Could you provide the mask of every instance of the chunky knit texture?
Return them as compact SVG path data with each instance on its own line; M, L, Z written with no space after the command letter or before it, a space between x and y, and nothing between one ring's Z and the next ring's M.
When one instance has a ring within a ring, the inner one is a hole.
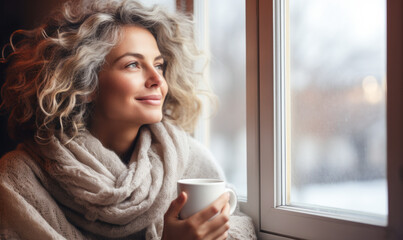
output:
M0 239L161 239L163 225L163 216L172 201L177 196L176 183L179 178L223 178L223 174L207 150L184 132L167 123L159 123L143 127L140 131L136 145L128 165L124 164L115 153L103 147L99 141L88 132L84 132L72 141L64 145L65 137L54 137L48 145L39 145L33 142L29 142L19 145L16 150L5 155L0 162ZM251 219L238 211L230 220L230 239L256 239Z

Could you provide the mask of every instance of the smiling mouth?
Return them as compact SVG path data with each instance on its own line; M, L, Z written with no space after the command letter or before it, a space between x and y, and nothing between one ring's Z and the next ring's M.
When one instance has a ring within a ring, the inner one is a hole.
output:
M162 96L160 95L148 95L150 96L145 96L134 98L138 101L144 104L145 104L156 106L160 106L162 102Z

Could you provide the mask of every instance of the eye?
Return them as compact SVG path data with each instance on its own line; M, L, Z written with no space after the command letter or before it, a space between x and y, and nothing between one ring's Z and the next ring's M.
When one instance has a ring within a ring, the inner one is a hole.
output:
M129 63L129 64L124 67L126 68L139 68L139 63L137 62L131 62L133 63Z
M155 65L155 69L157 69L159 71L164 72L165 68L165 64L164 63L160 63L160 64Z

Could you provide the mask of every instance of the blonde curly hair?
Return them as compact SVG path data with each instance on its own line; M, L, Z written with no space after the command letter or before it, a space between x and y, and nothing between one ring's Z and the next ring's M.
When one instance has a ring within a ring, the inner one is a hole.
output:
M156 6L152 8L147 8L133 0L106 0L86 1L66 2L55 16L47 20L47 24L30 31L17 30L10 38L10 44L12 51L3 61L7 62L6 80L1 90L3 100L1 107L9 112L9 131L13 139L20 139L35 136L36 140L46 141L57 132L66 134L72 138L85 128L92 108L88 99L97 90L98 82L98 73L108 53L119 40L122 27L126 25L134 25L143 27L149 30L155 37L160 51L166 62L165 76L169 89L163 108L164 118L190 132L193 130L201 110L201 102L198 97L199 92L197 88L201 75L194 70L194 63L199 54L194 42L193 23L189 17L179 13L169 13ZM17 43L13 43L16 37L21 37Z

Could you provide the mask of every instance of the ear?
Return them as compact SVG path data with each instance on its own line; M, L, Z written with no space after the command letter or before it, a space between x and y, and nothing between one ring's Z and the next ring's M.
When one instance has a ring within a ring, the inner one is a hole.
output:
M83 97L84 99L84 103L90 103L94 101L95 101L97 93L97 92L95 89L93 92L87 95L84 95Z

